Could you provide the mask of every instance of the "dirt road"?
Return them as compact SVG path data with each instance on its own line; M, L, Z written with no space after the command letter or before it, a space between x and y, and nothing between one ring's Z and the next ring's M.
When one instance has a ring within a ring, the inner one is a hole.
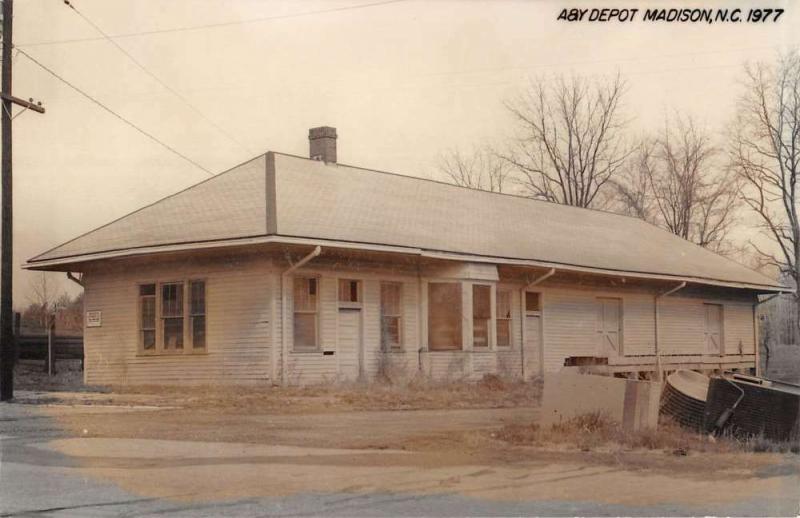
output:
M479 515L538 514L661 515L666 514L797 515L800 480L797 455L758 454L748 453L675 456L670 453L600 449L588 452L565 449L546 450L511 446L492 437L505 424L531 420L536 408L515 408L287 413L170 407L163 401L148 406L149 399L132 397L125 406L104 404L103 395L75 405L56 397L46 405L5 405L1 411L0 515L48 509L57 514L91 515L142 514L169 512L197 515L319 514L348 515Z

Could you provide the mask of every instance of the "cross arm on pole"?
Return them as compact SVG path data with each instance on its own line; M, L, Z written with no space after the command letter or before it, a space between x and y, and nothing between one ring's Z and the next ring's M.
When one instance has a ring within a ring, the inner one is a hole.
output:
M18 105L27 109L30 109L39 113L45 113L45 108L41 104L41 102L34 103L33 99L25 100L16 97L12 95L4 93L0 95L2 99Z

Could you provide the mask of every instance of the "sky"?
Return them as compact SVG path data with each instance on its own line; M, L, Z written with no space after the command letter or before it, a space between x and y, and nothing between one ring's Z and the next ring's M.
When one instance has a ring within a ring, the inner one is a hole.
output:
M630 86L623 106L633 132L654 131L673 109L692 116L713 133L724 132L734 116L744 62L774 60L779 52L800 47L800 8L788 0L768 3L786 10L778 23L725 25L628 23L569 23L556 20L562 8L610 7L592 2L541 1L301 0L71 0L75 11L59 0L15 0L14 41L19 48L103 104L212 173L219 173L268 150L306 156L308 128L324 125L337 127L339 162L415 176L436 177L437 158L447 150L503 141L513 130L504 102L538 77L574 73L598 77L621 73ZM47 114L24 113L14 120L15 265L63 242L208 177L208 173L160 146L71 89L21 54L14 55L14 95L43 101ZM15 269L15 307L27 305L36 273ZM682 7L681 2L614 2L614 7ZM749 3L703 1L701 7L749 7ZM147 74L111 42L103 38L93 25L102 30L147 70ZM50 282L75 294L75 287L59 273Z

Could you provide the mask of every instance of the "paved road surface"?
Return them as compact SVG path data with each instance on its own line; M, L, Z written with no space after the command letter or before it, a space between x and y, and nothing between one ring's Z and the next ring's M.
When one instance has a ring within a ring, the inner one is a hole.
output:
M622 492L635 490L637 476L616 468L550 465L527 468L480 469L473 466L436 467L408 461L414 453L386 451L359 452L292 446L258 445L80 438L66 436L52 418L44 416L34 405L0 405L0 516L46 515L51 516L146 516L168 514L178 516L308 516L312 515L377 516L644 515L796 515L798 510L798 481L796 459L761 474L773 492L723 502L700 504L675 496L675 502L659 502L646 505L609 503L602 495L586 492L586 499L564 498L571 483L591 488L620 478L627 487L616 488ZM386 491L377 479L397 486L399 491ZM504 480L501 489L492 485Z

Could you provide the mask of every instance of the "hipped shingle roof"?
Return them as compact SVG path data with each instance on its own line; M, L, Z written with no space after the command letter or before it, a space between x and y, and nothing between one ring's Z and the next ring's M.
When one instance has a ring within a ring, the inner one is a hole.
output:
M721 282L773 289L782 287L774 280L636 218L600 211L570 207L521 197L474 190L423 179L322 162L276 153L267 154L119 219L29 260L26 267L48 264L78 262L96 254L131 255L146 247L150 252L166 245L201 243L264 236L280 236L324 241L384 245L476 257L539 262L572 267Z

